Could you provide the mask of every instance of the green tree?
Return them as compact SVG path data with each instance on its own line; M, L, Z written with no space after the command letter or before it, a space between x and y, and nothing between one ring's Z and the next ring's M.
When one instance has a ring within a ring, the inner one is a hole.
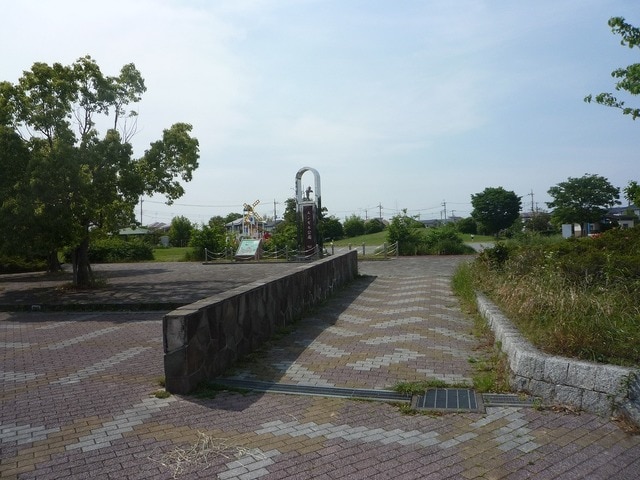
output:
M183 216L177 216L172 219L168 234L170 241L173 246L183 247L188 245L190 240L191 235L194 229L193 225L189 219Z
M346 237L353 237L365 234L365 224L364 220L360 217L353 214L344 221L343 225L344 233Z
M288 198L285 202L285 210L283 216L283 222L289 224L295 225L298 221L297 214L298 216L297 209L297 202L295 198Z
M75 285L85 287L94 283L88 256L90 237L105 232L114 232L135 222L134 209L141 194L164 194L169 204L185 193L180 181L190 181L198 164L199 152L198 141L190 135L191 125L179 122L164 131L161 139L152 143L140 158L134 159L130 139L135 133L137 113L128 107L139 101L146 90L142 76L133 64L124 65L117 76L105 76L92 58L88 56L79 59L71 65L36 63L13 85L7 82L0 83L0 119L4 126L20 136L29 154L22 157L21 169L12 172L10 196L3 198L1 217L7 224L19 227L12 233L16 238L53 257L65 246L71 247ZM101 135L96 125L106 120L111 127Z
M567 181L562 182L548 190L548 194L554 199L546 205L553 210L551 217L555 224L570 223L577 223L582 225L583 236L586 232L585 224L598 222L609 209L619 203L619 189L610 184L606 178L598 175L586 174L579 178L569 177Z
M635 181L630 181L628 185L624 189L624 195L626 199L637 207L640 207L640 185Z
M199 260L206 260L204 251L207 250L215 254L223 252L227 244L226 230L223 224L216 224L210 225L201 224L200 228L194 228L191 234L189 245L192 249L193 257Z
M415 255L418 245L422 242L423 238L421 234L424 226L414 218L407 215L406 209L403 209L401 214L392 217L391 221L387 229L387 241L391 244L397 243L400 255Z
M293 251L297 248L298 242L298 231L297 202L295 198L288 198L285 202L285 211L283 215L283 221L276 226L272 235L268 241L266 247L278 250L287 248Z
M226 224L225 219L226 218L219 215L214 215L216 216L213 216L209 219L208 224L210 226L217 224L225 225Z
M488 233L494 235L498 235L500 231L508 228L518 219L521 206L521 197L517 196L513 191L508 191L501 187L488 187L483 192L471 195L471 201L473 208L471 215L474 220Z
M365 234L371 234L381 232L384 230L385 226L384 222L378 218L373 218L365 221Z
M229 213L224 217L224 221L225 225L227 223L233 222L233 221L243 217L243 214L239 213Z
M344 235L343 225L338 219L333 216L328 216L323 219L319 226L319 230L324 240L336 240L341 239Z
M536 212L525 222L524 226L526 231L531 232L550 232L553 228L551 221L551 214L547 212Z
M474 235L478 233L477 230L477 224L475 220L472 217L462 218L454 224L460 233L470 234Z
M616 91L624 91L631 95L638 95L640 92L640 64L636 63L623 68L616 69L610 75L618 80L615 85ZM640 47L640 29L629 24L621 17L613 17L609 19L608 24L611 28L613 33L622 36L621 45L631 48L636 47ZM598 104L619 109L621 110L624 115L630 115L633 120L640 116L640 108L632 107L628 107L624 101L619 99L613 93L600 93L595 96L591 95L586 96L584 100L588 103L594 101Z

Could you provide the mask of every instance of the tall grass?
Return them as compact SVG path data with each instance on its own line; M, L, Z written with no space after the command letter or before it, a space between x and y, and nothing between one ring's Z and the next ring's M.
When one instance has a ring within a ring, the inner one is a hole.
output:
M614 231L596 239L585 239L538 244L534 243L499 245L479 257L470 268L474 287L488 294L518 326L524 335L538 347L548 352L587 360L625 365L640 365L640 273L635 266L640 256L640 229L632 231Z

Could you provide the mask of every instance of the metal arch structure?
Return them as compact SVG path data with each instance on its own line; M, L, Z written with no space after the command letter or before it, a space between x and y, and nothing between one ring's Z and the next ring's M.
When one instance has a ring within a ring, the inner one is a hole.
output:
M296 199L298 211L300 211L301 206L303 201L302 182L302 176L308 171L312 172L314 176L314 195L316 207L318 211L321 211L321 189L320 176L317 170L313 168L309 167L303 167L297 172L296 177Z

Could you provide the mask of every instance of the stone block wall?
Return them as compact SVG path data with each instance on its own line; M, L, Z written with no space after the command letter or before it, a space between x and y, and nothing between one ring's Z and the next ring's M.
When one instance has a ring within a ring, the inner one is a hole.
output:
M479 311L493 330L496 342L500 342L502 351L507 355L512 377L512 387L519 391L524 391L540 397L545 403L568 405L590 412L605 415L618 411L632 417L640 412L640 394L639 373L637 369L604 364L599 364L550 355L539 351L523 338L517 329L501 312L498 308L483 295L477 294L477 302Z
M333 256L313 262L293 266L290 273L266 278L176 309L163 318L164 360L166 388L173 393L185 394L191 392L201 382L212 379L221 374L239 359L261 346L278 328L287 326L312 307L327 298L337 289L355 278L357 274L357 252L351 251L341 255Z

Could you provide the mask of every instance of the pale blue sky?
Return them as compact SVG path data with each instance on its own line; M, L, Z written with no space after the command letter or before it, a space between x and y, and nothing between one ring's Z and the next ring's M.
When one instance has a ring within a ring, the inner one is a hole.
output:
M371 217L381 214L387 219L403 208L423 219L441 217L445 201L448 215L469 216L470 195L498 185L523 197L523 207L531 209L531 195L540 208L546 208L547 190L561 181L588 173L603 175L619 188L640 177L638 154L640 124L612 109L582 102L586 94L614 90L610 71L640 61L640 50L622 47L606 23L611 16L621 16L640 27L640 3L636 0L386 0L251 0L207 1L203 0L15 1L0 0L3 22L0 40L5 47L0 64L0 80L14 81L36 61L69 63L89 53L109 76L133 61L145 78L148 90L139 106L139 131L133 142L138 156L164 129L177 121L191 122L202 147L200 165L184 197L168 208L159 197L144 199L143 222L168 221L182 214L197 222L242 209L243 202L262 201L256 210L266 216L282 215L285 199L294 195L296 171L307 165L321 174L323 206L340 219L352 214ZM303 177L303 186L314 185L310 172Z

